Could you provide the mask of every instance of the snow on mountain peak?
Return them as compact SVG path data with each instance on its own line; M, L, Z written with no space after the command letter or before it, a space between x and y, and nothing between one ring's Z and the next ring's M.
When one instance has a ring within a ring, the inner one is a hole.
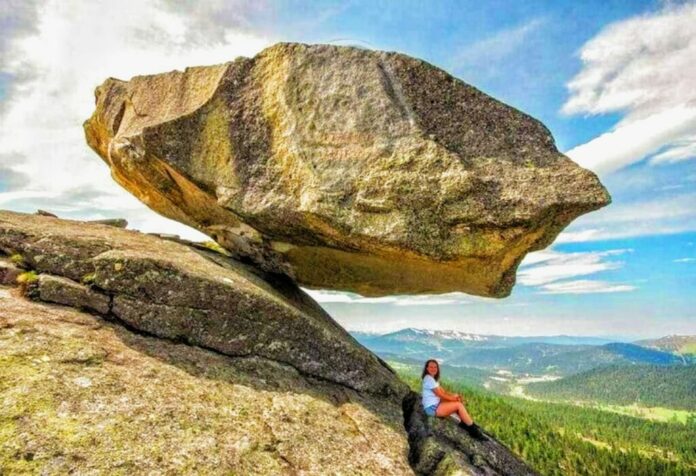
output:
M455 340L478 341L485 341L489 339L488 336L473 334L458 330L435 330L425 329L409 328L402 331L421 336L426 336L444 340Z

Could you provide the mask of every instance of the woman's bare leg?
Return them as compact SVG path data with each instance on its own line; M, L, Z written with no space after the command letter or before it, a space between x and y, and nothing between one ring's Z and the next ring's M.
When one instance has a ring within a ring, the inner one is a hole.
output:
M441 402L438 406L436 410L436 416L441 417L445 417L450 415L456 412L458 415L461 421L468 425L470 425L474 422L461 402Z

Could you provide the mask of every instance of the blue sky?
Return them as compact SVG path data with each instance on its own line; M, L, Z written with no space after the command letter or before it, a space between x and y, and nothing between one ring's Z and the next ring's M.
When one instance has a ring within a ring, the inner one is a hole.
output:
M493 96L542 120L553 133L558 147L578 163L597 172L614 199L609 207L576 220L548 249L530 255L518 272L518 283L509 299L484 299L461 294L370 299L343 293L311 292L348 329L380 331L417 327L515 335L572 334L636 337L696 333L696 87L696 3L644 1L489 1L215 2L61 1L0 3L0 208L31 212L41 207L71 218L127 217L133 228L173 232L196 239L201 236L150 211L110 180L107 167L85 146L80 124L93 110L92 90L108 76L123 78L199 64L212 64L255 53L277 41L342 44L398 51L427 60Z

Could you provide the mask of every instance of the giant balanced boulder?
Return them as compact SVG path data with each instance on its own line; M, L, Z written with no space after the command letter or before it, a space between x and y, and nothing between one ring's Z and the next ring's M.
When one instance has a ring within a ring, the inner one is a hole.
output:
M239 58L227 63L123 80L109 79L96 89L96 111L84 125L88 144L109 164L114 179L155 211L207 233L236 256L268 271L285 273L306 287L348 290L367 295L461 291L477 295L503 297L510 293L518 264L527 252L547 247L575 217L609 204L610 196L593 173L577 165L558 151L549 130L539 121L492 98L426 62L400 54L324 45L276 44L252 58Z

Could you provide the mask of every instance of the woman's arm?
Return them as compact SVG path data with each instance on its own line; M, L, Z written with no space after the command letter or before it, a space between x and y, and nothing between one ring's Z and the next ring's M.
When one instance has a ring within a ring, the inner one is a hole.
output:
M448 401L460 401L464 402L460 395L447 392L440 386L439 386L432 390L437 396L441 398L441 400Z

